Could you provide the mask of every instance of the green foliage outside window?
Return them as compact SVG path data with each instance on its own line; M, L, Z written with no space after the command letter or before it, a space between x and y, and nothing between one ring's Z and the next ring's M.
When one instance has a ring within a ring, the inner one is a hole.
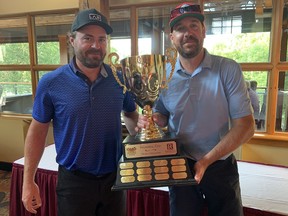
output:
M212 41L208 45L208 50L209 52L217 55L224 56L231 58L240 63L266 62L270 61L269 60L270 33L260 32L262 33L252 33L232 35L223 35L219 36L219 40L213 36L207 36L206 40L207 39Z
M28 94L32 94L31 77L31 73L27 71L0 71L0 83L3 87L3 96L21 95ZM0 64L7 65L11 64L20 65L28 65L30 60L29 51L29 47L28 43L13 43L9 44L4 44L0 45ZM59 43L57 42L38 42L37 46L38 64L59 64L60 60Z
M28 43L10 43L6 44L0 44L0 64L14 64L18 65L29 64L30 59L29 58L29 47Z
M59 43L57 42L38 42L37 45L38 63L41 64L60 64L60 58Z

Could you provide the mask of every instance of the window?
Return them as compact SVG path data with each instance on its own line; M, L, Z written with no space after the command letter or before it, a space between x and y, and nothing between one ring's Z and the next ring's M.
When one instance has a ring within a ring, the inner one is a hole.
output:
M288 130L288 73L287 71L285 72L280 72L279 75L279 85L278 83L279 89L278 87L277 93L276 120L276 124L275 129L276 131L287 132Z
M244 76L248 89L249 95L251 100L252 108L254 109L255 127L258 131L266 131L266 118L267 96L268 82L269 72L265 71L243 71Z
M72 21L74 18L74 14L48 14L46 15L39 15L35 16L35 27L37 55L37 63L46 65L51 64L58 64L62 63L62 64L66 63L68 59L67 52L67 39L66 41L67 34L70 30Z
M24 17L6 18L0 18L0 105L0 111L6 113L31 114L32 110L33 98L39 78L45 73L55 69L60 65L68 62L69 53L66 36L70 28L75 15L71 12L65 13L57 13L42 15L28 15ZM28 29L34 30L33 34L28 34Z
M110 15L111 23L110 21L111 26L113 29L113 33L111 34L110 47L110 52L114 52L118 54L119 56L119 60L131 56L131 47L130 20L130 10L128 9L122 9L120 10L112 10L110 11Z
M205 15L206 35L204 43L204 47L212 54L224 56L235 60L240 63L246 80L253 85L257 83L256 93L259 101L259 114L255 116L256 120L255 125L257 132L262 133L271 134L287 132L287 94L287 73L288 69L287 56L287 44L288 0L273 1L273 5L268 1L226 1L214 0L212 1L204 1L203 6ZM130 9L133 16L129 21L123 18L122 26L129 26L131 32L122 31L121 35L131 38L131 45L132 53L141 55L150 51L150 54L164 54L165 49L172 46L169 39L170 30L168 25L169 21L170 11L178 4L164 3L160 6L158 4L146 6L137 6L133 5ZM279 35L275 26L273 27L273 19L282 20L282 35ZM123 10L118 5L117 9L113 9L113 15L117 14L117 10ZM119 22L120 17L114 16L110 23L113 23L113 18ZM138 41L137 45L133 45L135 36ZM132 20L137 20L137 23L129 22ZM280 109L278 103L282 104ZM280 5L284 2L284 7ZM279 62L283 62L280 67ZM202 1L193 1L201 3ZM282 15L281 10L283 10L283 17ZM274 28L275 32L271 32ZM277 43L281 40L281 44ZM278 56L280 51L280 59Z
M242 21L242 17L240 16L232 16L230 17L224 17L212 18L212 22L211 31L212 34L230 34L241 33Z
M25 65L29 64L29 48L27 28L27 21L26 17L17 17L13 18L6 18L0 19L0 65Z

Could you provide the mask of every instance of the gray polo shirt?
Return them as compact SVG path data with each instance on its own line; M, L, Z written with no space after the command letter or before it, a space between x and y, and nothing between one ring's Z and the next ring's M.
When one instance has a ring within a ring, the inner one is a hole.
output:
M154 111L169 116L169 120L168 127L170 132L175 132L179 139L179 143L184 154L189 158L197 160L201 158L215 146L229 130L230 120L247 116L253 112L241 69L239 64L233 60L218 56L210 55L205 49L205 56L202 62L192 75L182 69L179 59L177 61L172 79L168 85L168 89L161 92L159 99L155 105ZM167 76L168 78L171 70L171 65L166 65Z

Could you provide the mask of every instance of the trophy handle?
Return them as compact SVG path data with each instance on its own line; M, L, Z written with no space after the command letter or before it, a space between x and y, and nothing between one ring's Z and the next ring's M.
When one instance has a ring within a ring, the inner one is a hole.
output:
M110 66L112 70L113 75L118 84L123 88L123 94L125 94L127 90L127 88L125 84L125 78L123 73L122 71L123 80L124 84L122 84L117 74L117 67L121 67L121 65L120 64L116 64L117 63L119 59L119 55L117 53L113 52L108 55L108 63ZM115 57L115 65L112 60L113 57Z
M167 63L170 63L171 65L171 71L168 78L167 82L162 86L162 88L166 88L169 86L167 85L171 80L174 72L177 56L177 50L174 48L168 47L170 48L167 48L165 52L166 52L167 59Z

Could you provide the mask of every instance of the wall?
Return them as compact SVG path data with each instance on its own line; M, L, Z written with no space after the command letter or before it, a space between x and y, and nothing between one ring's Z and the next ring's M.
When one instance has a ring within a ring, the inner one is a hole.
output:
M0 161L5 162L13 162L14 158L15 160L21 158L23 155L24 142L24 138L23 127L26 124L22 121L24 120L14 119L8 119L0 117Z
M287 136L277 140L259 139L256 137L252 139L247 143L242 146L241 157L242 160L247 161L257 162L261 163L277 165L288 166L288 140Z
M0 162L7 162L11 163L18 159L23 157L24 155L24 144L26 135L30 124L31 118L28 117L27 119L19 118L4 117L0 116ZM47 138L47 145L53 143L53 137L52 126L50 126L50 127Z
M79 8L79 0L51 0L47 1L31 0L8 0L10 1L4 0L0 0L0 15L14 14L30 12L41 11L53 10L64 9Z

